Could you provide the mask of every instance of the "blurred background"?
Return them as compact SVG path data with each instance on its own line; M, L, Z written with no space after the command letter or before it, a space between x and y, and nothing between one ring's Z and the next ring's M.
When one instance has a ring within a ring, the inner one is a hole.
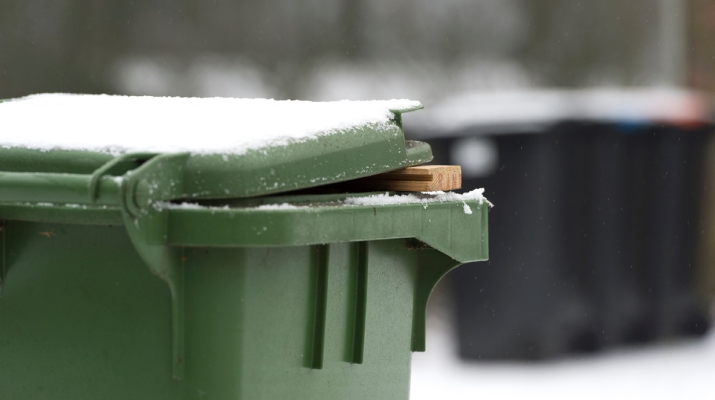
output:
M12 0L0 2L0 99L44 92L98 93L166 96L214 96L317 100L410 98L422 101L426 110L405 116L406 135L432 144L436 163L462 164L466 189L485 186L487 197L496 205L490 212L490 262L460 267L436 288L429 308L427 353L413 355L412 398L616 398L715 398L709 379L715 367L715 336L710 332L715 276L715 158L711 97L715 84L715 2L704 0L439 0L301 0L143 0Z

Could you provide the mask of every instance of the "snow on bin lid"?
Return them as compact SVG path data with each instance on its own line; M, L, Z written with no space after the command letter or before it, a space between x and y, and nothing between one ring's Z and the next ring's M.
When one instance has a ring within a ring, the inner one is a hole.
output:
M281 101L266 99L147 97L96 95L40 94L3 102L0 106L0 146L7 148L19 147L40 150L81 150L117 154L129 152L155 152L159 153L190 152L194 154L228 154L239 155L251 150L283 145L365 126L389 124L395 117L395 113L411 111L422 107L419 102L407 100L317 102L299 101Z
M130 153L156 157L178 153L189 153L182 168L184 198L211 199L252 197L301 189L360 178L427 162L433 158L428 144L404 140L401 114L422 108L419 102L406 100L321 102L218 98L164 98L97 95L44 94L0 102L0 169L9 171L93 174L114 158Z

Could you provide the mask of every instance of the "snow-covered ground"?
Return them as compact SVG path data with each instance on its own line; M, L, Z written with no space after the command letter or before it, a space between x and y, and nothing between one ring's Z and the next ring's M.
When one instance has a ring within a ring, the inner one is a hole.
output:
M445 321L439 323L433 319L428 326L427 337L427 353L413 353L411 400L444 399L456 400L467 399L547 399L551 400L598 399L715 399L715 332L700 340L686 340L633 348L616 348L597 354L578 356L540 363L490 362L477 363L460 361L456 355L456 346L450 324Z

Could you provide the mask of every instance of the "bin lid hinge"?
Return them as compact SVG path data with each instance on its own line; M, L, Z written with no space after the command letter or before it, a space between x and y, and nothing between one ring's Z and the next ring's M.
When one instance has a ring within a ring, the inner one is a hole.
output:
M145 162L153 158L159 156L155 153L126 153L115 158L103 165L92 173L89 179L88 192L90 204L95 204L100 194L101 180L102 178L108 175L114 175L118 173L124 174L131 173L131 165L140 162Z

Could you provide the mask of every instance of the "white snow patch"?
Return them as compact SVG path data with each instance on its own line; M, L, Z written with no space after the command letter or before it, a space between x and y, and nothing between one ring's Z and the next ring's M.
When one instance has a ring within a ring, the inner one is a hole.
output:
M388 193L358 197L349 197L341 201L304 205L300 206L288 203L268 204L253 207L249 207L256 210L274 211L279 210L292 210L310 208L316 208L322 206L334 207L347 206L381 206L399 204L422 204L426 209L430 203L457 202L462 202L464 214L472 214L472 210L465 201L476 201L480 204L485 202L490 206L494 206L483 196L484 188L479 188L463 194L439 191L431 192L414 193L402 195L391 195ZM195 203L182 203L156 202L157 209L208 209L213 210L222 209L226 210L231 208L227 205L223 206L206 206Z
M423 192L420 194L390 195L389 193L360 197L352 197L345 199L344 203L350 205L381 206L385 205L419 203L423 204L426 209L429 203L440 203L450 201L463 201L463 209L465 214L472 214L472 210L466 203L466 201L477 201L481 204L486 201L491 206L492 204L483 196L484 188L479 188L463 194L448 192L437 191L433 192Z
M218 210L216 209L229 210L229 205L219 206L206 206L196 203L191 203L185 202L181 203L161 202L157 202L155 206L158 209L182 209L186 210L197 209L207 209Z
M155 206L159 209L172 209L195 210L228 210L231 208L227 205L221 206L207 206L196 203L182 202L184 203L157 202ZM303 208L309 208L304 206L298 206L287 203L280 204L268 204L255 207L251 207L252 209L263 210L293 210Z
M302 208L306 208L297 206L287 203L283 203L281 204L269 204L263 205L256 207L256 209L261 210L292 210Z
M278 146L366 126L387 125L394 117L394 110L407 110L422 107L419 102L407 100L313 102L305 101L280 101L267 99L201 98L54 94L39 94L0 103L0 147L7 148L19 147L46 151L56 149L81 150L118 154L129 152L191 152L195 154L242 154L249 150Z
M55 207L76 208L87 209L90 207L87 205L72 203L55 203L45 202L29 203L22 203L27 206L44 207ZM106 206L99 207L106 209ZM96 205L92 208L98 208Z

